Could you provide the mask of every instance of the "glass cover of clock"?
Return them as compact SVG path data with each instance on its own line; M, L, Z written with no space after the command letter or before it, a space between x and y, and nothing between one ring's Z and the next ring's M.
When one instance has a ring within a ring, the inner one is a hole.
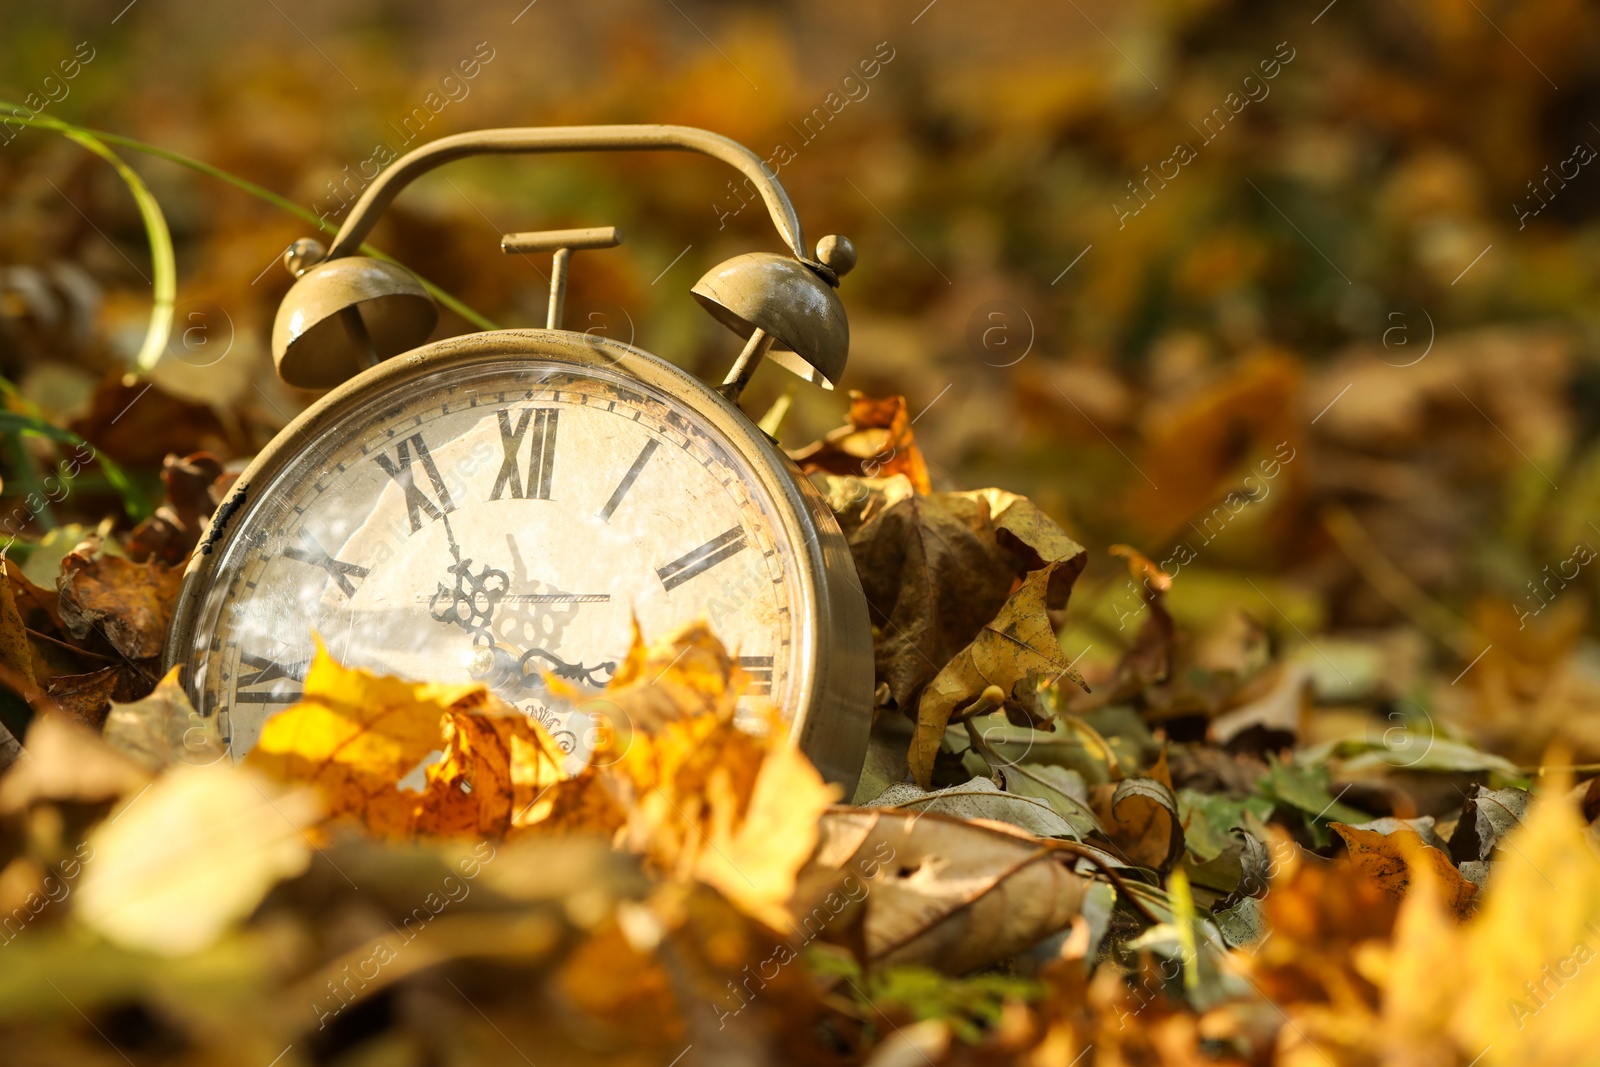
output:
M704 419L683 403L610 369L523 358L442 369L360 401L274 475L249 487L246 509L225 542L200 612L191 666L202 712L215 711L236 760L254 744L266 719L297 701L317 635L339 662L417 681L482 681L510 703L542 721L568 751L580 745L588 719L550 701L543 678L545 671L583 688L601 688L626 654L634 615L648 640L696 618L706 618L752 680L740 710L770 700L783 707L805 664L792 613L804 594L785 559L783 526L748 462Z

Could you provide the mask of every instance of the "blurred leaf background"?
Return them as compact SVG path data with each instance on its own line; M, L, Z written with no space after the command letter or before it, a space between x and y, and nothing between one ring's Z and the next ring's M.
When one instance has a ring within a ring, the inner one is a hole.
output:
M276 0L249 8L174 0L0 4L0 96L49 101L44 115L152 142L249 179L337 222L375 160L439 136L490 126L659 121L708 127L775 158L811 239L842 232L856 241L861 263L840 290L853 321L848 388L906 395L937 485L998 485L1031 495L1093 551L1062 639L1092 682L1106 677L1131 635L1126 569L1103 551L1118 540L1178 566L1169 602L1182 623L1204 634L1245 612L1321 676L1325 703L1356 673L1525 762L1557 738L1600 760L1600 647L1590 638L1596 567L1550 582L1578 544L1600 542L1600 375L1596 369L1597 181L1579 146L1600 146L1600 11L1570 0L1056 3L520 2L471 5ZM136 481L132 512L156 498L161 457L206 447L239 464L311 399L276 382L266 348L273 313L290 280L275 260L309 226L277 207L167 161L118 148L163 206L176 252L177 298L171 340L148 382L126 376L147 332L155 271L138 205L104 161L49 130L0 125L0 361L14 409L74 429ZM501 232L615 223L628 243L576 257L568 324L636 343L708 375L720 375L737 347L686 295L699 273L732 254L779 245L763 213L740 205L725 168L691 156L630 154L465 161L406 191L372 240L501 326L542 324L547 262L498 253ZM21 508L28 537L123 510L104 476L46 509ZM35 471L67 445L7 434L3 510L15 516ZM796 446L838 423L845 398L802 388L781 437ZM768 368L746 396L758 414L790 384ZM440 335L471 328L445 313ZM1321 630L1356 638L1304 643Z

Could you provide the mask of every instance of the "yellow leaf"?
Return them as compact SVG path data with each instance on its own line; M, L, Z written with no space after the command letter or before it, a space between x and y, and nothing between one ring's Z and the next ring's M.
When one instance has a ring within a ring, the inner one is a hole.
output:
M741 821L733 804L715 802L709 848L699 852L697 876L720 891L752 917L780 929L788 913L783 906L794 893L796 875L816 846L819 818L838 797L838 788L825 782L812 764L794 747L781 744L765 755Z
M220 765L197 767L180 765L168 771L146 792L134 796L117 817L101 824L86 840L90 848L75 898L75 914L91 927L122 946L167 955L185 955L207 947L232 923L250 914L273 885L306 869L311 850L303 831L319 815L315 796L306 791L287 793L254 773Z
M1600 860L1583 822L1567 798L1568 782L1549 781L1523 824L1508 837L1487 886L1482 910L1471 924L1457 968L1463 985L1453 1028L1463 1052L1470 1057L1484 1052L1484 1064L1579 1063L1593 1059L1595 1019L1600 1007Z
M620 815L607 799L590 795L596 786L592 775L571 776L563 769L563 754L539 723L507 706L478 685L417 685L340 666L319 643L315 658L307 674L302 702L269 720L246 762L282 780L314 783L324 795L331 815L356 817L378 835L405 836L415 834L501 836L561 813L562 828L610 831L620 824ZM400 789L399 782L434 752L443 758L426 770L423 793Z

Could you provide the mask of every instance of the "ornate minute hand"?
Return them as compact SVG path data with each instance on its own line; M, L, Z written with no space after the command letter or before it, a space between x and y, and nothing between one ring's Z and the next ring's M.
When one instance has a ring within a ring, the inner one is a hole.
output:
M477 574L473 573L470 559L462 559L452 535L449 545L455 560L446 571L455 578L452 586L440 582L428 602L430 615L439 622L459 626L473 635L474 645L487 654L481 663L474 663L472 675L495 686L539 690L546 688L536 668L530 675L529 669L535 659L547 661L556 677L596 687L603 685L616 666L609 661L590 667L580 663L569 663L550 651L538 647L522 650L497 640L492 628L497 607L503 602L539 604L608 602L610 594L574 594L558 593L510 594L507 573L485 564Z

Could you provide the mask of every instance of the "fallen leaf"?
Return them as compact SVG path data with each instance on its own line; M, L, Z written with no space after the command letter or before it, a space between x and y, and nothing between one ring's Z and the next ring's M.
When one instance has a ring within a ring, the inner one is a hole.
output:
M90 804L103 803L142 789L151 781L148 772L82 725L57 714L45 714L35 717L24 739L26 757L19 760L0 782L0 816L19 811L38 801L72 802Z
M1047 721L1038 704L1037 683L1044 677L1053 682L1064 675L1083 685L1062 649L1047 612L1064 607L1072 584L1081 567L1081 555L1068 562L1054 562L1029 574L991 622L984 626L976 638L939 672L921 696L908 762L914 778L924 789L930 786L934 761L949 723L975 711L979 696L992 685L1001 691L1008 716L1024 725L1040 725Z
M32 652L26 629L13 589L13 566L0 552L0 665L31 685L36 683Z
M127 535L126 544L131 558L141 561L155 559L170 565L180 564L197 543L222 494L213 491L214 485L231 481L231 476L225 476L221 460L211 453L198 452L187 456L168 454L162 462L161 476L165 489L165 500L150 517L142 521Z
M876 400L852 389L847 425L828 433L822 440L791 454L803 471L872 477L886 477L898 474L906 476L917 492L925 494L931 491L927 465L915 442L905 398L899 395Z
M1165 872L1184 850L1183 827L1167 764L1166 753L1164 749L1147 776L1126 778L1113 787L1098 786L1092 796L1102 798L1103 807L1096 811L1125 860Z
M914 814L921 812L939 812L963 819L1005 822L1042 837L1081 837L1080 833L1044 801L1003 791L990 778L974 777L969 782L929 792L909 783L894 784L865 807L900 810Z
M112 705L112 699L123 683L123 667L112 666L84 674L53 676L46 685L44 693L67 714L92 729L101 729Z
M1462 876L1443 851L1426 845L1414 830L1400 829L1388 834L1334 822L1329 826L1345 843L1348 850L1348 863L1363 875L1375 881L1387 895L1398 902L1404 898L1411 884L1413 873L1418 865L1426 864L1432 873L1445 905L1460 919L1472 913L1477 887Z
M58 581L61 618L70 633L80 640L98 631L117 651L130 660L145 660L161 655L184 572L161 564L143 564L99 550L97 543L92 540L78 547L62 561L62 576Z
M1503 839L1519 826L1526 815L1533 796L1525 790L1512 787L1494 790L1480 785L1464 806L1449 844L1450 854L1457 864L1478 861L1489 861Z
M492 699L482 690L452 702L444 711L442 723L442 759L425 770L426 787L415 811L414 832L442 836L499 836L537 825L542 829L581 829L607 833L621 824L621 813L597 787L592 770L586 767L575 776L564 770L566 754L537 721Z
M1016 579L1015 568L1009 554L1000 549L987 501L951 494L905 497L871 517L847 536L874 626L876 678L887 683L895 706L905 710L945 664L955 657L1002 608Z
M816 854L802 871L790 909L792 929L807 942L820 936L837 943L858 943L866 964L925 964L950 973L963 973L1003 958L1070 924L1080 911L1090 879L1071 871L1071 855L1021 831L975 824L943 814L836 808L823 815Z
M570 815L612 811L609 805L587 806L562 793L583 793L595 787L592 775L569 776L563 768L564 754L539 723L505 705L479 685L418 685L339 666L319 643L305 680L303 701L268 720L246 763L280 780L313 784L322 793L330 815L355 817L374 833L386 836L425 834L501 836L559 811ZM400 789L400 781L437 751L444 758L426 768L423 793Z
M187 955L207 947L234 922L250 914L273 885L304 870L312 852L303 831L320 816L315 796L307 791L287 791L253 772L219 766L174 768L86 838L90 849L76 895L74 912L80 920L119 945L167 956Z
M714 798L708 849L700 850L695 868L696 877L719 890L747 914L774 928L781 928L788 913L784 906L794 893L796 876L813 852L818 836L818 820L837 798L838 788L825 782L804 755L792 745L780 742L766 753L746 804L736 797Z
M1600 861L1580 817L1569 799L1566 777L1557 771L1544 782L1548 792L1532 805L1525 821L1504 840L1511 856L1492 871L1479 914L1468 924L1463 950L1456 958L1457 973L1472 980L1460 982L1452 1027L1461 1048L1471 1056L1483 1051L1485 1064L1576 1063L1593 1058L1595 1005L1600 1002L1600 969L1592 964L1600 952Z
M108 742L153 771L177 763L203 765L219 761L227 755L215 717L202 716L196 711L179 681L180 668L174 667L147 697L135 702L112 704L104 722L103 735Z

